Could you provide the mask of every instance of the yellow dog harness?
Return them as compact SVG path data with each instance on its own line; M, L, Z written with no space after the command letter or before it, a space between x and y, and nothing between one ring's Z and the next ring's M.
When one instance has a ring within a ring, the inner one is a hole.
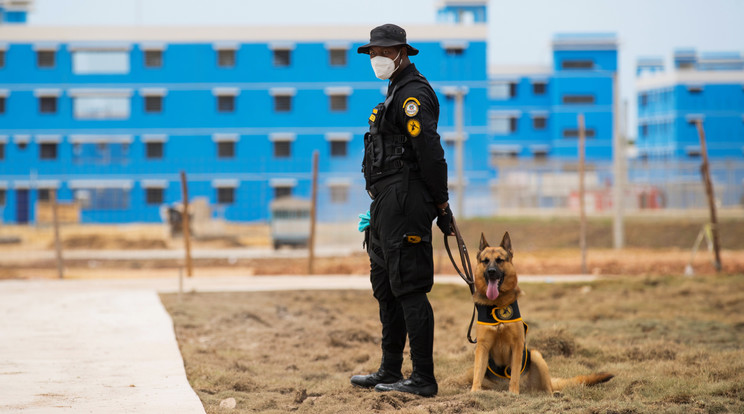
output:
M513 303L501 308L495 306L476 304L476 308L478 315L477 324L491 326L496 326L505 323L523 322L526 336L528 329L528 325L522 320L517 301ZM489 357L487 373L489 377L511 378L511 366L502 366L496 365L492 358ZM531 351L527 349L525 344L522 357L522 366L520 371L520 375L529 367L531 360Z

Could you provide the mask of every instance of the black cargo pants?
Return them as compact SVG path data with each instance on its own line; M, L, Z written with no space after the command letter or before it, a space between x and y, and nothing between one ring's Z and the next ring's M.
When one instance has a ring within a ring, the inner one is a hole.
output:
M374 297L378 300L380 319L382 326L382 348L384 356L389 357L398 355L402 358L406 337L408 335L414 372L428 380L434 382L433 365L433 346L434 324L433 312L426 294L431 290L433 283L433 262L431 240L432 222L437 213L433 200L420 179L412 179L407 183L401 182L388 186L373 200L370 209L370 257L371 269L370 276ZM384 259L384 265L379 259L373 260L375 255Z

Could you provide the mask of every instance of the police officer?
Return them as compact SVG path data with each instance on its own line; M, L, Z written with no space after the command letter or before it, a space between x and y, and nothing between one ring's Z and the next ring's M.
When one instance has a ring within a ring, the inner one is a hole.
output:
M371 269L370 276L374 296L378 301L382 332L382 361L378 371L369 375L358 375L351 378L351 384L380 391L400 391L429 397L437 394L438 388L434 373L433 357L434 317L427 295L433 284L433 263L431 241L432 220L437 217L437 224L446 235L451 234L451 211L448 204L447 166L437 130L439 104L435 92L408 58L420 52L407 43L405 30L393 24L386 24L372 29L369 43L358 48L358 53L369 54L376 77L389 81L386 100L374 108L369 118L370 129L364 138L365 151L362 169L365 177L367 191L373 200L370 207L370 226L367 230L367 243ZM413 370L410 378L404 379L401 372L406 336L409 341Z

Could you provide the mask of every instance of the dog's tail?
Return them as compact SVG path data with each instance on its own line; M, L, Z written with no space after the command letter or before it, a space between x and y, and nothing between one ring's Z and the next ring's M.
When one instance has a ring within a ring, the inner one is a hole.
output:
M571 378L550 378L553 392L560 391L566 387L576 385L583 385L590 386L606 382L613 378L614 374L607 373L599 373L587 375L582 375Z

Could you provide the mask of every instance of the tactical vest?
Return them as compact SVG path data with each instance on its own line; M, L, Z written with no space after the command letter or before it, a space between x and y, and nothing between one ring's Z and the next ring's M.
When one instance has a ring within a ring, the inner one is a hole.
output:
M366 189L373 199L382 188L390 183L407 180L409 171L418 171L418 166L412 144L408 136L404 134L391 134L390 130L395 128L384 128L388 125L385 120L388 107L393 100L398 89L411 82L419 82L428 83L423 77L417 74L398 83L384 102L377 105L373 110L369 118L370 130L364 135L364 158L362 164L362 170L366 183Z

